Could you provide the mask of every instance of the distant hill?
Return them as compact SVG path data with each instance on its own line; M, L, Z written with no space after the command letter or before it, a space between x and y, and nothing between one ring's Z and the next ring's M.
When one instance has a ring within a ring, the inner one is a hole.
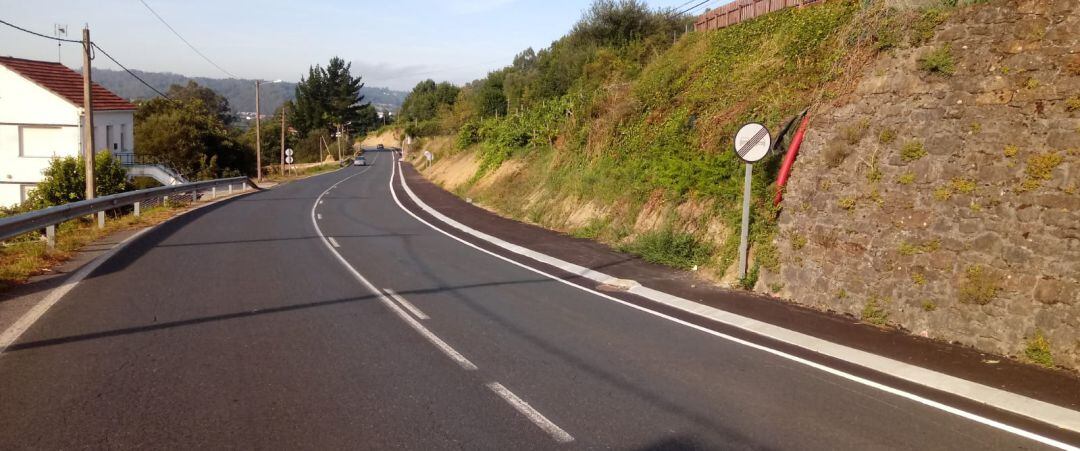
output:
M227 98L231 107L234 112L254 111L255 97L254 80L244 79L220 79L200 77L191 77L165 72L149 72L133 70L134 73L151 85L164 92L172 84L186 84L189 79L207 87ZM93 69L93 80L125 99L138 99L155 97L155 93L125 72L106 69ZM286 101L294 99L296 83L283 82L263 84L260 91L261 103L265 114L271 113ZM361 92L365 98L379 109L387 109L397 111L408 93L385 88L365 86Z

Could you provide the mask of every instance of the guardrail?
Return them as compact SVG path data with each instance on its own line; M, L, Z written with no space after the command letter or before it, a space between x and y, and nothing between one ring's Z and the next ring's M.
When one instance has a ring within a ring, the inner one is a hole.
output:
M197 201L201 192L204 196L208 194L216 198L218 194L217 189L225 186L227 193L231 194L234 186L238 186L240 191L246 191L249 186L254 189L260 189L248 177L235 177L152 188L115 194L66 204L20 214L0 219L0 241L27 233L45 229L47 245L52 249L55 245L55 225L73 219L97 214L98 228L104 228L105 211L127 206L134 205L134 215L139 216L142 202L164 199L166 203L170 195L190 195L193 202Z

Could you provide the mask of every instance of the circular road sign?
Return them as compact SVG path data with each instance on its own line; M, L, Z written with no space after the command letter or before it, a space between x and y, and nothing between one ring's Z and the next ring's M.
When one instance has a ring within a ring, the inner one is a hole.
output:
M285 155L290 157L294 155L294 151L291 148L287 148L285 151Z
M285 161L286 161L287 164L293 164L294 160L292 156L287 156Z
M753 163L758 161L766 156L771 146L771 137L766 127L757 123L749 123L740 128L735 137L734 143L734 147L737 154L741 159L748 163Z

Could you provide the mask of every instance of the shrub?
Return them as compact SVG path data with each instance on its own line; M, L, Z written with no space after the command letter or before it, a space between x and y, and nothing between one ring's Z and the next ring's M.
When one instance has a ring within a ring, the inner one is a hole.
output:
M916 176L913 172L907 172L902 174L898 177L897 182L904 185L909 185L915 182Z
M1035 336L1030 339L1025 349L1025 356L1033 362L1046 367L1052 367L1054 364L1049 342L1041 330L1036 330Z
M839 199L838 204L839 207L845 210L852 210L856 207L857 201L854 197L847 197Z
M919 66L922 70L947 76L951 76L955 71L953 59L951 52L948 46L942 46L927 53L918 60Z
M479 126L477 122L471 121L464 124L459 128L455 144L460 149L464 149L480 141Z
M936 310L937 306L936 305L933 301L929 300L923 300L922 303L922 309L927 312L931 312Z
M1063 162L1064 158L1061 154L1053 152L1036 154L1029 157L1025 169L1026 178L1017 189L1018 192L1033 190L1039 188L1044 181L1050 180L1054 169Z
M1009 145L1005 147L1004 152L1005 157L1010 158L1014 157L1018 154L1019 150L1018 146L1013 145Z
M981 305L985 305L991 302L996 296L999 289L997 280L989 274L983 267L975 265L967 268L965 272L965 276L959 288L959 298L962 303Z
M1071 112L1080 110L1080 95L1076 96L1073 96L1067 99L1065 103L1065 107L1067 112Z
M705 263L713 251L711 245L701 242L691 235L667 229L662 231L646 233L637 238L632 244L625 246L623 250L639 256L646 261L686 270Z
M935 189L932 195L936 200L941 201L946 201L951 198L953 193L949 186L940 186Z
M832 142L826 149L823 156L827 167L832 168L836 168L850 155L852 151L850 147L842 142Z
M969 194L975 191L977 187L975 181L969 178L958 178L951 179L950 185L951 189L956 192L964 194Z
M926 156L927 152L921 142L912 140L906 143L901 149L901 157L906 162L916 161Z
M884 144L889 144L896 140L895 139L897 135L896 131L890 128L886 128L880 131L879 138L879 143Z
M32 209L39 209L85 199L85 171L82 156L54 158L50 161L49 165L44 171L44 178L30 194L26 204ZM129 190L131 186L126 179L126 171L116 159L107 151L96 153L94 167L95 195L99 197L118 193Z
M880 326L885 325L889 315L882 305L882 301L875 297L871 297L865 304L861 314L861 319L872 324Z

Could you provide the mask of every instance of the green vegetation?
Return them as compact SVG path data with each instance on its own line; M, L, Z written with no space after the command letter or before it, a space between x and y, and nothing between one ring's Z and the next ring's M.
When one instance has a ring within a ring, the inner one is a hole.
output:
M840 131L840 136L849 144L854 145L862 140L869 126L869 119L862 119L862 120L844 127Z
M44 171L44 178L30 194L29 198L11 213L33 210L85 200L85 181L84 159L80 156L55 158L50 161L48 166ZM108 152L100 152L95 155L94 168L95 196L104 196L131 190L131 185L127 182L126 172L117 160Z
M955 71L954 63L950 48L947 46L942 46L927 53L918 59L920 69L929 72L951 77Z
M1065 108L1067 112L1080 111L1080 95L1076 95L1078 96L1073 96L1066 99L1065 104Z
M888 301L875 297L871 297L865 304L861 314L861 319L864 321L874 325L881 326L886 325L889 315L883 305Z
M838 200L838 206L845 210L852 210L856 207L857 203L857 199L854 197L845 197Z
M1009 145L1005 147L1004 152L1004 156L1008 158L1012 158L1016 156L1019 152L1019 147L1014 145Z
M1025 88L1030 90L1038 88L1041 84L1037 78L1031 77L1032 78L1028 78L1024 85Z
M1064 161L1063 155L1055 152L1046 152L1029 156L1025 170L1025 178L1016 189L1017 192L1022 192L1034 190L1040 188L1042 183L1052 178L1053 170Z
M807 242L807 238L803 235L798 233L793 233L790 238L792 249L797 251L802 249L806 246Z
M903 255L909 256L934 252L940 248L940 241L936 239L931 239L920 245L907 242L902 242L898 248L898 252Z
M970 194L974 192L977 187L976 183L973 179L957 177L952 179L949 186L953 192L965 194Z
M70 259L75 251L92 242L117 231L154 224L169 218L182 206L158 207L144 209L139 217L128 215L107 221L105 229L97 229L96 221L84 219L70 221L57 225L56 250L48 250L43 240L38 239L38 234L29 234L10 241L4 246L0 246L0 289L23 283L30 277L40 274L46 269Z
M977 265L967 267L964 278L959 287L959 300L963 303L981 305L985 305L991 302L996 296L999 289L997 280L982 267Z
M681 269L689 269L706 263L712 253L711 245L699 241L693 236L689 234L676 232L670 229L643 234L630 244L625 246L621 250L636 255L649 262L661 264Z
M605 219L593 219L584 227L573 231L571 235L578 238L593 239L599 237L602 230L608 225L610 221Z
M1031 361L1045 367L1054 367L1054 362L1049 343L1042 330L1036 330L1035 335L1029 340L1024 352L1026 357Z
M935 189L932 194L933 198L939 201L943 202L948 200L952 198L953 193L951 188L947 185L943 185Z
M901 149L901 157L906 162L910 162L918 160L926 156L927 152L923 146L922 142L913 140L905 143Z
M936 310L937 308L936 304L933 301L929 300L923 300L921 305L924 312L931 312Z
M913 272L911 275L912 281L914 284L920 286L926 284L927 281L925 275L919 272Z
M903 185L909 185L914 183L916 179L916 175L912 172L906 172L897 177L897 182Z
M889 144L896 140L897 135L896 131L890 128L886 128L881 130L878 137L879 143L884 144Z

